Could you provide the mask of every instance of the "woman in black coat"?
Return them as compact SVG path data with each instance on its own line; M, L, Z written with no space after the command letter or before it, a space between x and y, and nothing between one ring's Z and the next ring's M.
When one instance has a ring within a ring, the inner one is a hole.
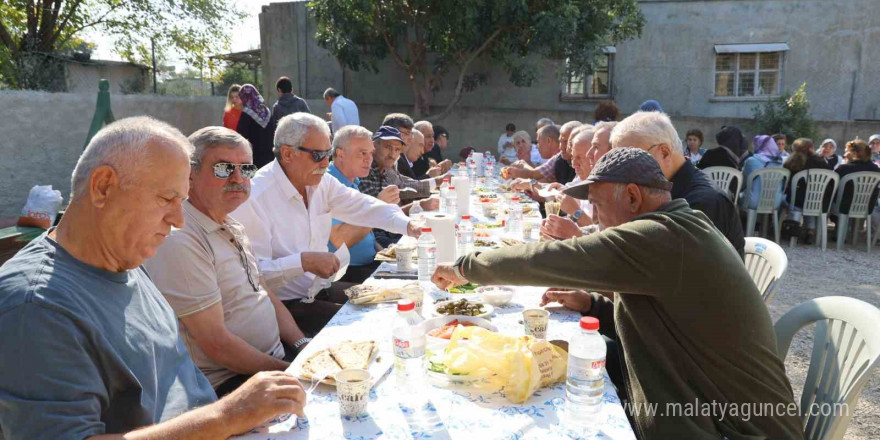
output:
M239 94L243 106L241 116L238 124L237 131L250 142L253 150L253 161L259 168L274 161L273 145L274 131L269 123L271 118L271 110L265 105L262 97L253 85L246 84L241 87Z

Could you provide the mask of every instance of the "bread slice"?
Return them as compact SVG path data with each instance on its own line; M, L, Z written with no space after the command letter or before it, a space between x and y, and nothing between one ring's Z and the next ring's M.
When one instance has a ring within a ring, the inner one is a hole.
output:
M344 369L354 368L357 369L366 369L369 365L376 343L373 341L364 341L358 342L350 341L346 341L335 345L329 349L333 359Z
M333 358L329 349L324 349L315 353L311 356L303 363L301 373L304 378L311 379L318 379L324 376L331 378L338 372L343 369Z

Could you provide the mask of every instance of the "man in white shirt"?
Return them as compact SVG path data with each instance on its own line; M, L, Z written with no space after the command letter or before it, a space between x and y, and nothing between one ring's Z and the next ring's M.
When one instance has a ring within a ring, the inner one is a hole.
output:
M262 274L268 287L274 291L291 313L305 333L314 334L326 324L346 300L343 290L349 286L329 281L341 267L338 258L327 250L333 218L357 226L380 228L396 233L418 236L418 228L399 208L345 186L327 173L331 151L327 122L310 114L297 113L281 119L275 134L274 147L275 160L261 169L253 179L251 197L231 215L245 226Z
M505 131L499 138L497 147L498 147L499 160L502 164L509 165L517 160L516 147L515 149L513 135L516 131L516 126L512 123L507 123Z
M353 101L343 96L333 88L329 88L324 91L323 97L325 101L331 109L329 116L332 123L332 128L334 133L338 131L343 127L347 125L360 125L358 108Z

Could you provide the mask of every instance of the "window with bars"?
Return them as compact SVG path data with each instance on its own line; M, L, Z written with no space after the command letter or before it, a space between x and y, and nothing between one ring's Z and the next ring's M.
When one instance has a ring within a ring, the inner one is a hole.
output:
M607 53L599 58L596 66L594 66L592 74L586 75L579 73L573 73L569 75L561 93L563 98L572 99L607 98L611 96L612 85L613 61L613 53Z
M732 53L717 53L715 60L715 97L761 97L778 95L781 87L783 52Z

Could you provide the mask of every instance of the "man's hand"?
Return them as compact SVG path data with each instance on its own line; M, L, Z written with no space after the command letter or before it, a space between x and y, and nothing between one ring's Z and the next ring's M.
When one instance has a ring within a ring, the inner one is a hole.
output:
M439 166L434 166L436 167L432 167L427 170L426 175L430 177L437 177L444 173L443 172Z
M439 198L433 197L429 197L418 202L424 211L434 211L439 209Z
M561 202L561 210L567 213L571 214L580 209L580 202L576 199L567 195L564 195Z
M525 161L520 159L512 163L511 166L513 168L524 168L529 164Z
M450 169L451 169L453 164L452 163L449 159L446 159L436 165L440 167L441 173L442 174L448 173Z
M421 223L413 221L410 221L407 226L407 236L418 238L421 234L421 229L424 225Z
M533 186L531 183L531 179L520 178L516 178L510 185L512 190L521 191L529 191L533 190ZM539 189L541 185L537 184L534 187L535 190Z
M569 309L584 313L590 312L592 304L592 297L586 292L582 290L569 290L550 288L543 294L540 305L544 306L549 303L556 302Z
M467 280L459 277L456 274L452 264L445 263L443 264L438 264L433 275L431 280L436 286L442 290L452 287L462 285L467 283Z
M542 223L541 230L541 234L544 235L559 239L567 239L584 235L577 224L569 218L551 214Z
M312 273L321 278L329 278L335 274L340 268L340 263L338 259L333 253L327 252L306 252L301 254L302 265L304 272Z
M234 391L218 402L222 419L229 423L235 432L243 433L281 414L293 413L300 417L304 417L303 409L306 403L306 394L300 382L294 377L284 372L276 371L265 371L256 374Z
M378 199L382 201L387 203L396 205L400 203L399 188L394 185L390 185L385 187L381 190L377 196Z

